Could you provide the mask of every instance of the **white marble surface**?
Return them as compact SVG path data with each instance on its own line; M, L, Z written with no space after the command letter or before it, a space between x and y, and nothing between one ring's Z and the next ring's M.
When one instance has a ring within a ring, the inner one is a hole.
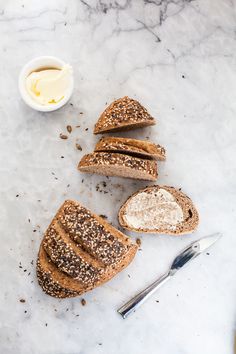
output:
M0 39L1 43L0 88L1 135L0 144L0 196L1 258L0 327L0 354L7 354L200 354L232 354L236 314L235 206L236 202L236 99L236 44L235 37L236 23L235 0L206 0L186 1L132 0L102 1L82 0L32 1L28 0L16 1L0 1ZM160 164L160 183L181 187L194 201L199 209L201 220L198 231L194 235L177 238L165 236L141 236L142 246L135 260L128 268L107 284L85 295L87 305L82 307L79 298L58 301L43 294L35 279L35 260L43 232L57 209L66 197L77 199L97 213L106 214L113 224L117 225L117 211L122 202L134 191L147 184L119 179L107 179L107 195L96 190L96 184L104 181L103 177L81 175L75 168L82 154L92 150L97 138L92 135L93 125L106 103L124 95L129 95L140 100L158 120L158 126L141 131L135 131L126 135L143 138L148 136L166 147L168 157L166 163ZM74 68L76 87L70 103L59 111L49 114L37 113L26 106L19 97L17 81L20 68L30 59L39 55L55 55L72 64ZM128 298L166 270L173 256L191 240L216 231L222 231L224 236L210 251L193 262L164 287L139 311L125 321L116 314L116 309ZM74 130L67 141L59 139L67 124L82 126ZM82 147L84 152L75 150L76 138Z

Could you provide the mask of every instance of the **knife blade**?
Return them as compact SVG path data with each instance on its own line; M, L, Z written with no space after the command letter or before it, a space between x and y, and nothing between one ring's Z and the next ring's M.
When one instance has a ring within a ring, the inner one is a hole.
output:
M131 313L137 309L145 301L162 285L168 280L180 269L191 260L197 257L215 243L223 234L218 233L210 235L193 242L178 254L173 261L167 273L166 273L142 291L117 310L120 315L125 318Z

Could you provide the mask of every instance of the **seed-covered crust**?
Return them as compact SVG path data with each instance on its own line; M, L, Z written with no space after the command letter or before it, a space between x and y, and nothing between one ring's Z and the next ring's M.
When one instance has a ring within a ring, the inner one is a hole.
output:
M110 230L107 229L107 224L103 219L101 224L101 221L99 217L95 217L90 211L79 204L73 203L67 200L64 204L63 211L59 213L57 218L64 229L70 236L70 238L80 245L92 256L106 266L115 263L127 253L132 244L127 237L120 233L119 232L120 240L117 236L118 232L115 228Z
M155 144L149 141L140 140L136 139L129 138L113 137L104 137L96 144L95 149L96 152L113 152L124 153L129 155L143 158L147 158L161 160L165 160L165 151L164 147L160 146L159 144Z
M94 152L83 157L78 165L78 169L83 172L96 173L113 176L120 176L130 178L142 179L147 180L157 180L157 165L156 161L139 158L136 157L118 153L100 152ZM100 167L104 169L95 170ZM89 167L93 168L92 171ZM116 170L113 170L115 166Z
M194 205L190 198L185 194L179 190L173 187L167 186L160 186L156 185L154 186L150 186L140 190L135 193L128 198L126 202L122 205L119 211L118 218L121 226L129 230L137 232L148 233L166 234L175 235L187 234L193 232L197 227L199 223L199 216L197 210ZM126 213L126 209L131 199L140 193L150 193L154 190L158 191L158 189L164 189L168 192L174 197L176 202L181 208L183 212L183 222L177 224L175 230L165 229L161 228L152 230L153 229L149 229L141 228L135 229L125 222L124 216Z
M129 238L106 222L105 220L94 214L75 201L67 200L60 208L46 232L40 248L37 265L37 274L39 283L45 292L51 296L60 297L69 297L79 295L96 287L109 280L130 263L134 256L137 250L137 246L131 242Z
M79 282L71 278L67 275L62 272L60 272L50 259L44 250L41 244L40 248L37 261L36 270L38 281L44 292L51 296L60 298L73 297L82 294L85 290Z
M148 112L138 101L126 96L115 101L106 108L95 125L94 134L98 134L103 132L116 131L125 129L134 128L151 125L155 125L155 120Z
M101 275L105 271L104 266L97 262L85 252L84 252L82 248L77 245L74 245L68 237L63 237L64 231L55 223L51 224L45 234L43 242L43 246L46 251L49 255L51 259L56 265L59 269L65 272L82 283L86 285L93 285L97 281L98 281Z

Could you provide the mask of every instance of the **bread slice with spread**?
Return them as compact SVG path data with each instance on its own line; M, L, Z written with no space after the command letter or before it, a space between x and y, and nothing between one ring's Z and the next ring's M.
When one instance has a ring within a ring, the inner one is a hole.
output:
M94 214L77 202L68 200L63 203L63 204L52 221L46 232L40 248L37 265L37 272L39 283L45 292L52 296L59 297L64 297L77 296L102 284L113 277L131 262L137 250L137 246L125 235L113 227L102 218Z
M129 197L127 201L121 206L118 217L121 226L132 231L146 233L152 233L176 235L187 234L192 232L197 228L199 221L198 213L190 198L180 190L173 187L156 185L147 187L138 191Z
M95 147L95 152L110 152L123 153L129 155L143 158L160 160L164 161L166 157L165 155L165 151L164 147L146 140L141 140L129 138L115 137L102 137Z
M127 155L118 153L104 152L96 152L83 156L78 166L79 171L89 173L93 173L108 176L113 176L145 180L155 181L158 175L157 170L157 163L153 160L149 160Z
M116 100L107 107L100 117L95 125L94 134L98 134L119 131L140 128L156 124L155 120L148 112L138 101L125 96L125 97Z

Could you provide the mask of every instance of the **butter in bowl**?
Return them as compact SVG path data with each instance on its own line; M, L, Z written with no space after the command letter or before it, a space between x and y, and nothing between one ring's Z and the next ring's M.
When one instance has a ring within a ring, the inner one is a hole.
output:
M21 96L27 105L36 110L46 112L57 110L66 104L72 95L74 83L73 76L73 71L71 66L60 59L50 56L42 56L34 59L27 63L22 69L19 76L19 88Z

